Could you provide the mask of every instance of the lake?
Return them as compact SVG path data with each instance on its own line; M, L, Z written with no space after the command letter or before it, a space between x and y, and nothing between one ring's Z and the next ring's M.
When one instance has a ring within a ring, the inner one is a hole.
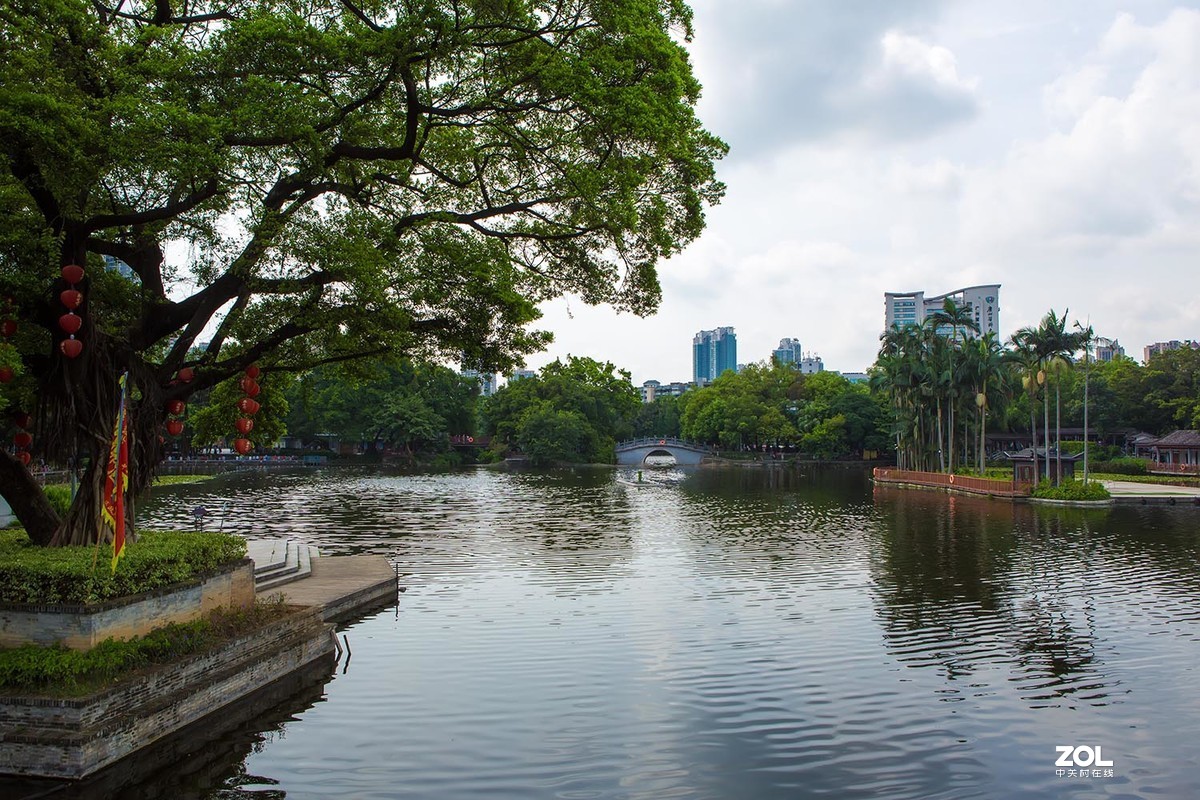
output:
M1200 798L1200 509L1153 506L1080 511L872 486L864 469L703 468L647 470L639 487L631 470L520 472L484 469L426 475L336 469L292 474L239 473L196 485L161 489L138 512L143 526L190 528L195 505L208 507L207 526L255 536L292 536L318 545L323 556L377 552L398 564L405 590L398 605L342 627L351 657L159 772L125 786L128 796L218 798L816 798Z

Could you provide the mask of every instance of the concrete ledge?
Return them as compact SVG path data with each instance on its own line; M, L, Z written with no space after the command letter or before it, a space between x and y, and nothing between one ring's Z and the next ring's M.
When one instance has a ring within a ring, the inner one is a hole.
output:
M191 581L178 583L158 590L94 605L44 605L0 604L0 647L14 647L29 643L48 646L60 643L72 649L89 649L107 638L126 639L144 635L167 624L186 622L200 617L219 607L248 607L255 601L253 563L249 558Z
M289 675L333 651L332 628L321 620L319 610L308 609L231 641L216 650L150 670L112 689L79 700L24 696L0 697L0 772L12 775L80 779L183 729L239 699Z
M1029 497L1026 502L1038 505L1085 508L1107 508L1115 504L1113 499L1087 501L1075 500L1064 500Z

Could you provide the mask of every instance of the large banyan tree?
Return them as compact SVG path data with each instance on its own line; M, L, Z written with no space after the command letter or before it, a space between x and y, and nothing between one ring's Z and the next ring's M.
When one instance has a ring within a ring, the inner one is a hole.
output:
M701 127L693 111L700 92L681 42L690 36L690 10L679 0L9 0L0 7L0 380L4 425L20 446L0 454L0 490L33 541L46 545L100 541L101 487L122 372L130 375L130 491L143 491L163 454L164 425L177 402L259 365L266 374L391 353L504 369L545 344L547 335L530 328L540 301L567 293L641 314L659 302L656 261L677 251L702 232L704 208L722 194L713 169L725 146ZM83 466L78 494L61 520L24 461Z

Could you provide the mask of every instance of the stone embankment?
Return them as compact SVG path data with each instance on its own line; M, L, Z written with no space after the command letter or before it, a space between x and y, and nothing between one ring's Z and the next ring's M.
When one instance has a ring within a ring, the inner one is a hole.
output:
M256 593L260 596L284 595L285 603L302 608L288 618L226 643L217 649L150 670L111 688L83 698L16 696L0 697L0 774L79 780L101 771L165 739L195 728L213 715L292 676L327 661L326 671L332 673L336 644L331 623L397 602L397 575L383 556L313 557L316 553L300 543L277 540L250 544ZM164 608L176 614L185 605L211 604L212 595L190 584L154 594L147 615L160 617ZM94 637L90 623L67 620L56 623L61 631L87 630L89 640ZM121 606L116 617L121 627L133 625L128 608ZM249 589L250 563L238 572L246 576L245 589Z

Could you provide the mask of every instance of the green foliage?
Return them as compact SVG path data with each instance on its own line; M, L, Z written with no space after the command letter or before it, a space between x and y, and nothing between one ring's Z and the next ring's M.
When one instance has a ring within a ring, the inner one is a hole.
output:
M128 544L114 576L110 568L111 548L86 546L44 548L33 545L23 531L1 531L0 536L0 602L42 604L89 604L153 590L208 572L246 557L245 539L230 534L144 531L135 543Z
M1148 466L1146 460L1138 458L1124 457L1101 461L1097 461L1089 464L1089 470L1098 473L1107 473L1123 475L1140 476L1148 474Z
M238 375L216 385L206 398L204 403L190 412L187 422L191 429L191 441L194 446L204 447L234 440L243 436L235 428L236 420L244 415L238 408L238 403L245 395L239 384L242 376ZM245 436L257 448L271 447L287 432L286 421L289 408L286 391L293 380L292 376L284 373L264 373L257 379L261 392L255 399L262 408L252 417L254 428Z
M70 506L72 500L70 486L53 484L45 487L44 490L47 498L57 514L61 516L65 515Z
M30 645L0 650L0 691L46 693L58 696L69 696L81 694L135 678L137 670L204 651L234 637L248 632L280 618L289 611L280 601L260 602L250 609L217 609L208 616L185 623L173 623L131 640L106 639L87 651Z
M557 360L543 368L537 376L511 381L483 404L481 417L484 431L494 437L496 447L516 447L537 462L563 461L581 463L610 463L615 461L615 442L630 437L642 404L627 372L617 370L613 364L572 356L565 362Z
M681 436L681 408L680 397L665 395L655 397L654 402L642 404L634 421L633 436L637 438L658 437L677 438Z
M1095 501L1111 499L1111 494L1100 482L1090 481L1085 484L1081 480L1071 479L1065 479L1057 487L1048 479L1043 479L1030 495L1035 498L1071 501Z
M773 361L748 365L739 373L727 372L707 386L682 396L681 428L684 438L719 444L729 450L766 445L796 445L805 452L819 458L834 458L869 449L886 449L890 444L887 438L883 404L865 385L855 384L830 371L803 376L790 365Z
M368 364L358 364L348 367L324 367L304 375L289 391L290 412L288 418L288 430L303 439L322 434L335 434L343 441L357 442L370 446L378 444L426 454L443 453L448 449L451 434L474 434L478 389L478 382L439 365L415 364L405 359L395 362L381 360Z

